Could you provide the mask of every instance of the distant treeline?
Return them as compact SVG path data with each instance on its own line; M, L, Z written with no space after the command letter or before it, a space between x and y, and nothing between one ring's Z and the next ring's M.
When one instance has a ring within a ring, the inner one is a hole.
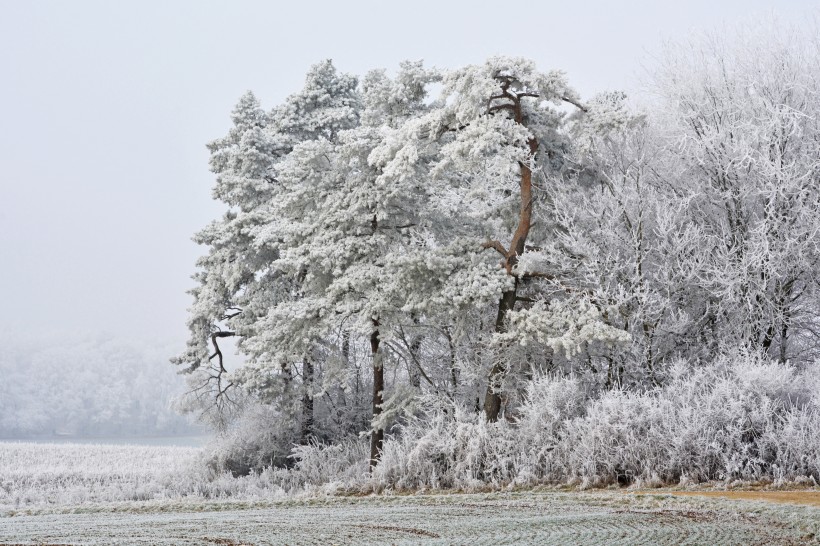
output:
M197 430L173 410L171 401L184 390L184 384L167 365L167 357L161 347L142 347L109 337L58 338L9 342L0 359L0 437L28 437L57 435L102 436L159 435L192 433Z

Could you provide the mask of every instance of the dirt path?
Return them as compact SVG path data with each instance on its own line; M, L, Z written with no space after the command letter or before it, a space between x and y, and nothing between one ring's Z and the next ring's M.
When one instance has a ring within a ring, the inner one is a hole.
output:
M711 491L707 492L679 492L674 494L684 496L702 496L724 498L736 500L748 500L763 501L775 503L796 504L814 506L820 506L820 492L814 491L727 491L723 492L717 491Z
M706 497L736 500L763 501L773 503L793 504L820 507L820 491L767 491L763 490L757 491L752 490L736 491L688 491L659 490L655 491L645 491L637 492L636 494L654 495L663 494L685 497Z

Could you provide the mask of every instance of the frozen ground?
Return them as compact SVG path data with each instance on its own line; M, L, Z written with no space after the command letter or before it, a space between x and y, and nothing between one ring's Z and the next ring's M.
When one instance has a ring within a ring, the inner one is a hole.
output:
M29 515L8 515L0 518L0 544L117 544L164 545L373 544L621 544L785 545L820 544L820 507L698 497L675 497L664 494L637 495L618 491L593 493L541 492L363 497L339 497L298 501L254 502L225 501L213 503L163 501L32 510Z
M202 449L187 447L122 445L54 444L0 442L0 511L47 505L75 505L90 502L129 501L179 497L194 492L197 486L196 459Z
M480 494L396 495L345 497L316 496L321 489L293 494L275 488L264 475L239 479L205 472L197 448L167 447L16 444L0 443L0 545L17 544L161 545L372 544L722 544L820 544L820 493L774 494L781 503L762 502L741 492L731 499L700 496L675 496L661 490L643 494L621 490L590 492L512 492Z

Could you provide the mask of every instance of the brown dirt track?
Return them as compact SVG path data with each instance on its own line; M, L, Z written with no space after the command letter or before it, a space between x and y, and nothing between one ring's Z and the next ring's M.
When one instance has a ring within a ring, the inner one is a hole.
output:
M709 491L686 491L664 490L656 490L654 491L640 491L635 494L667 494L676 496L711 497L723 498L734 500L762 501L781 504L793 504L820 507L820 491L814 490L775 491L763 490Z

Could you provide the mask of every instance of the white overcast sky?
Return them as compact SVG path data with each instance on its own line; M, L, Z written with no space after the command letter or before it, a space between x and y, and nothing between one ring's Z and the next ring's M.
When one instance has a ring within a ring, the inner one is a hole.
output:
M541 69L562 68L583 97L607 89L630 89L664 39L682 39L686 35L777 13L786 24L810 18L820 1L703 0L451 2L447 1L362 2L56 1L0 1L0 328L6 338L10 333L103 332L129 338L183 339L195 258L203 251L190 241L191 235L222 211L210 198L212 182L205 143L227 132L231 107L245 90L253 90L267 109L301 87L306 69L319 60L331 57L339 69L360 74L373 67L395 68L402 59L422 59L441 68L480 62L495 53L533 58Z

